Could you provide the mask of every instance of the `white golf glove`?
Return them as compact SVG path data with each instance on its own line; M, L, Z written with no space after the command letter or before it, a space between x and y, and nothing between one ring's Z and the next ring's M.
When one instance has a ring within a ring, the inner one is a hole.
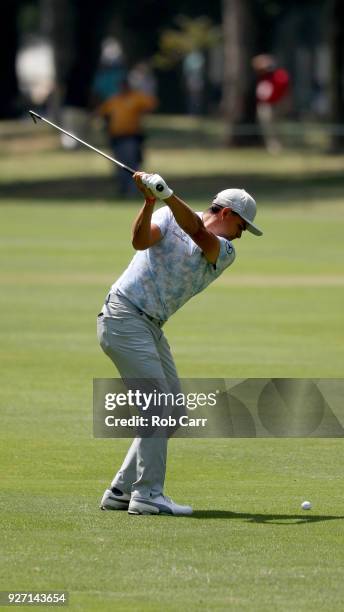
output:
M169 198L173 194L173 190L169 188L164 180L160 175L156 174L143 174L141 178L142 182L158 199L163 200Z

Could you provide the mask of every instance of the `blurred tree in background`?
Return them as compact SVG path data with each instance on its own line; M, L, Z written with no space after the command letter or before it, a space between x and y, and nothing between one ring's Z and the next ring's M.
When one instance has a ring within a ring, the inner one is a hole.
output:
M257 144L257 137L254 133L248 134L243 131L245 125L255 125L256 118L254 78L251 66L251 60L257 51L257 30L254 18L254 0L223 0L223 33L224 55L223 96L222 104L228 127L227 141L228 145Z
M58 95L59 101L68 106L80 108L88 108L91 86L97 65L100 51L101 42L111 6L110 0L84 0L41 0L41 7L46 6L46 11L50 13L50 35L54 48Z
M1 8L2 10L2 16L0 20L0 71L2 83L1 84L0 109L0 118L13 118L19 114L19 95L17 78L15 64L18 45L18 22L17 18L18 10L18 0L3 0Z
M116 38L122 47L127 69L142 60L154 67L160 101L159 112L187 113L185 63L195 69L204 81L197 114L222 113L228 126L227 140L230 145L257 144L254 90L254 77L251 65L251 57L258 53L273 53L290 72L292 79L292 115L295 120L317 116L341 126L344 120L344 0L265 0L188 0L140 0L130 3L124 0L10 0L3 0L0 27L2 94L0 102L0 118L12 118L21 114L30 103L18 82L15 66L18 49L29 36L39 35L53 46L55 65L55 88L48 105L53 115L61 106L89 109L91 87L98 64L102 39L108 36ZM338 131L333 137L333 149L343 148L344 135ZM217 85L211 80L214 69L217 74Z
M332 114L331 118L338 128L334 132L332 138L332 147L333 151L340 151L344 149L344 55L344 5L343 0L332 0L331 4L330 15L331 67L331 100Z
M209 71L208 67L209 57L209 51L221 42L220 28L215 26L209 18L204 16L192 18L185 16L179 16L174 20L178 28L168 28L162 31L159 42L159 52L154 56L153 65L162 72L176 69L181 79L181 66L186 74L188 70L190 77L189 81L194 80L194 88L199 88L198 107L196 114L208 114L211 97L210 86L208 78ZM188 96L186 83L184 89L184 97ZM191 66L192 62L197 65L193 71ZM198 85L195 81L203 81Z

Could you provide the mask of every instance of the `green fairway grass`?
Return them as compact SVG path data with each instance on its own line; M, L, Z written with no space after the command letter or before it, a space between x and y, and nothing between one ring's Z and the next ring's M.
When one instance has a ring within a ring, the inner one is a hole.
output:
M179 610L342 611L344 596L344 562L343 439L243 439L171 440L170 445L166 492L180 503L191 503L196 513L190 518L140 517L98 510L99 499L121 462L130 440L100 440L92 437L92 378L116 376L114 368L97 345L95 319L110 285L131 258L130 227L140 203L140 197L124 203L113 197L107 163L81 152L63 153L47 142L30 153L25 148L32 137L31 131L7 154L0 157L1 337L1 458L2 590L34 591L69 590L71 610L170 611ZM164 326L181 376L207 378L287 377L342 378L344 359L344 249L343 158L288 151L276 160L257 150L236 152L217 149L209 155L203 147L164 148L166 135L158 133L148 149L147 165L165 174L196 211L207 207L214 189L231 185L247 187L252 183L258 203L257 224L266 232L261 239L246 233L236 243L237 261L204 293L194 298ZM302 500L311 499L314 508L306 513L299 508Z

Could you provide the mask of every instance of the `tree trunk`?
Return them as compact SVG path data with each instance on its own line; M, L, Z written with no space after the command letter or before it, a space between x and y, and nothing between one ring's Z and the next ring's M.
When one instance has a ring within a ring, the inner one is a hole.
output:
M66 82L65 105L83 108L87 108L90 100L90 92L93 79L99 58L101 38L104 31L104 14L109 3L108 0L97 0L97 4L92 0L74 0L77 18L74 27L74 55L70 70L67 75Z
M40 9L41 33L51 41L53 47L55 70L55 88L48 105L49 109L49 113L57 122L60 118L59 113L65 94L65 82L71 67L71 63L74 52L73 31L73 26L74 18L71 0L40 0Z
M17 32L17 24L18 0L3 0L1 7L0 32L0 63L1 85L0 108L0 118L12 118L18 115L20 111L18 87L15 65L18 41Z
M227 141L228 146L250 146L261 142L256 126L255 93L255 81L251 64L251 60L256 50L255 45L256 33L253 19L252 0L222 0L223 10L224 67L224 74L222 108L228 126Z
M68 106L84 109L88 108L91 87L99 56L101 39L104 33L104 24L107 14L107 10L111 4L110 0L97 0L96 4L91 0L42 0L51 4L52 17L51 22L51 34L53 42L55 59L58 97L61 103Z
M344 6L342 0L332 0L330 22L331 42L330 40L331 56L331 118L333 123L337 126L342 127L344 123ZM333 133L332 140L332 149L335 151L342 151L344 148L344 132Z

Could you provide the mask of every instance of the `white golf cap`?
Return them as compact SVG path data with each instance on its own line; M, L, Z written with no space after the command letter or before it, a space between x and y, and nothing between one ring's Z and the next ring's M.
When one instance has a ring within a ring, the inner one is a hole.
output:
M252 223L256 215L256 203L252 196L243 189L231 188L233 189L227 189L220 192L216 195L213 201L213 205L216 205L222 208L230 208L240 216L247 224L247 230L260 237L263 233L257 226Z

